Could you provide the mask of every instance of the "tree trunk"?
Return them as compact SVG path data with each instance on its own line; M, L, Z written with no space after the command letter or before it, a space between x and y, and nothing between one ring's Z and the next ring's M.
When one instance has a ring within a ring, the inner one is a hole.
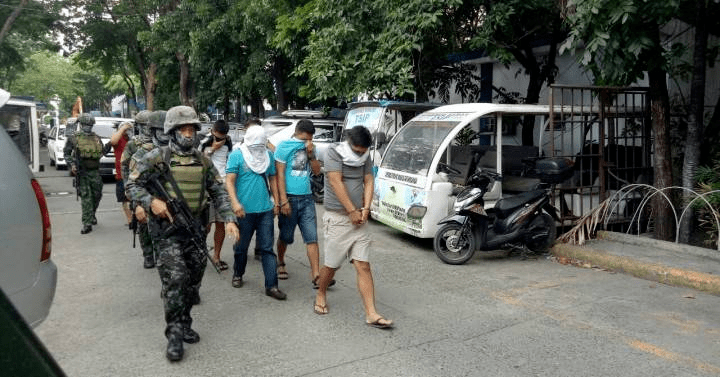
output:
M179 51L175 53L177 59L179 63L180 72L179 77L179 93L180 103L185 106L194 107L188 91L189 73L190 69L189 64L185 55Z
M146 108L149 112L154 110L154 97L157 87L157 81L156 77L157 69L157 64L152 62L145 73L145 86Z
M720 97L718 97L710 120L704 132L703 137L701 160L702 164L711 164L712 162L713 154L720 143Z
M706 64L706 53L708 37L705 14L706 9L705 2L699 0L696 4L696 15L693 60L693 69L690 98L690 112L689 116L682 177L683 187L694 190L696 183L695 175L700 162L700 149L702 142L702 135L704 127L704 107ZM681 224L679 236L680 242L687 243L689 242L694 220L694 211L690 210ZM683 203L689 203L694 197L688 192L684 192Z
M223 114L224 118L223 118L227 123L230 119L230 97L229 93L226 88L223 98L223 102L224 108Z
M284 89L285 84L283 72L284 70L284 60L282 56L275 56L272 72L274 88L276 96L276 105L279 112L286 110L288 106Z
M20 14L22 10L27 4L29 0L21 0L17 7L13 11L10 15L5 21L3 25L2 29L0 29L0 43L1 45L6 35L8 34L11 27L14 22Z
M654 186L659 189L671 186L673 181L672 176L672 167L669 130L669 101L666 77L666 72L660 67L655 67L649 71L649 87L651 106L651 120L654 137L654 161ZM671 206L660 195L656 195L653 204L653 209L655 228L655 238L662 240L671 240L675 239L674 224L674 216L671 210Z

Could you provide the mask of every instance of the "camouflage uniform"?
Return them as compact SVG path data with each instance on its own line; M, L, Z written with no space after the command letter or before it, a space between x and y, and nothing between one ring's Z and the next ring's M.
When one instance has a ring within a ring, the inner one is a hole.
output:
M235 220L223 181L209 159L195 150L190 156L181 156L169 151L167 147L160 147L143 153L139 152L132 156L130 163L130 172L126 191L131 199L141 204L149 215L149 230L157 252L157 267L162 283L161 294L164 301L165 318L167 324L165 332L166 336L183 336L183 332L190 328L192 321L190 311L195 301L199 296L198 292L207 262L204 252L195 249L187 236L178 232L167 234L169 223L167 219L157 217L151 213L151 203L153 196L146 190L147 178L160 169L160 164L164 163L164 155L169 155L171 171L179 186L183 187L182 174L175 170L190 167L200 174L202 187L199 194L193 191L184 192L184 196L198 218L204 209L206 193L214 200L214 204L222 216L230 223ZM172 194L172 187L166 190Z
M155 148L151 138L144 128L149 127L149 115L145 115L141 112L135 117L136 125L140 125L140 134L132 138L126 145L120 160L121 168L121 173L124 180L125 187L127 187L127 182L130 172L129 166L132 158L137 152L141 154L137 157L140 159L149 151ZM143 257L146 262L145 267L150 269L154 264L154 252L152 239L149 233L148 224L147 222L138 222L136 230L140 241ZM134 212L135 203L132 203L131 208ZM148 114L151 112L144 111Z
M95 214L100 202L102 195L103 184L99 172L99 161L103 153L104 148L101 138L93 132L87 133L82 131L78 131L68 139L63 150L69 167L75 167L78 179L79 193L81 199L82 217L82 222L84 226L90 226L96 224L96 219ZM75 156L76 148L79 156Z

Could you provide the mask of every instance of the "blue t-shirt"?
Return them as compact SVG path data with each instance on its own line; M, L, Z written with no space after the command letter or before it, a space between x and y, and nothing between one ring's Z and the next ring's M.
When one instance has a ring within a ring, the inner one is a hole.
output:
M286 193L294 195L307 195L312 193L310 183L310 176L311 170L304 142L294 139L282 141L277 147L275 153L275 160L286 165L285 173Z
M226 174L237 174L235 185L238 199L243 206L246 213L260 213L269 211L273 209L273 204L270 198L267 184L263 175L258 174L251 170L245 163L242 151L238 148L229 154L227 165ZM272 152L269 152L270 163L266 171L267 177L276 175L276 171Z

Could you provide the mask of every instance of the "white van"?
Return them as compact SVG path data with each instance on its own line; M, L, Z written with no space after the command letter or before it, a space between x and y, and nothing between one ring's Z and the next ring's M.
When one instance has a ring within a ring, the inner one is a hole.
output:
M0 108L0 124L10 136L20 150L30 169L34 173L39 172L41 168L39 161L39 132L37 126L37 115L35 102L23 99L9 97L9 93L0 89L0 91L5 93L6 101L5 105ZM0 97L4 94L0 93Z

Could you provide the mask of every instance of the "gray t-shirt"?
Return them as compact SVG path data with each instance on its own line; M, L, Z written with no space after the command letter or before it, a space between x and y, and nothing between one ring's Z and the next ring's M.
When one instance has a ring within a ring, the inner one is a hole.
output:
M350 199L357 209L363 207L364 179L365 175L372 174L372 161L368 158L363 166L354 167L343 164L342 157L336 150L338 144L334 144L328 148L325 156L324 165L326 172L341 172L343 182L349 195ZM325 176L325 186L324 205L327 210L345 212L345 209L338 199L330 183L329 179Z

